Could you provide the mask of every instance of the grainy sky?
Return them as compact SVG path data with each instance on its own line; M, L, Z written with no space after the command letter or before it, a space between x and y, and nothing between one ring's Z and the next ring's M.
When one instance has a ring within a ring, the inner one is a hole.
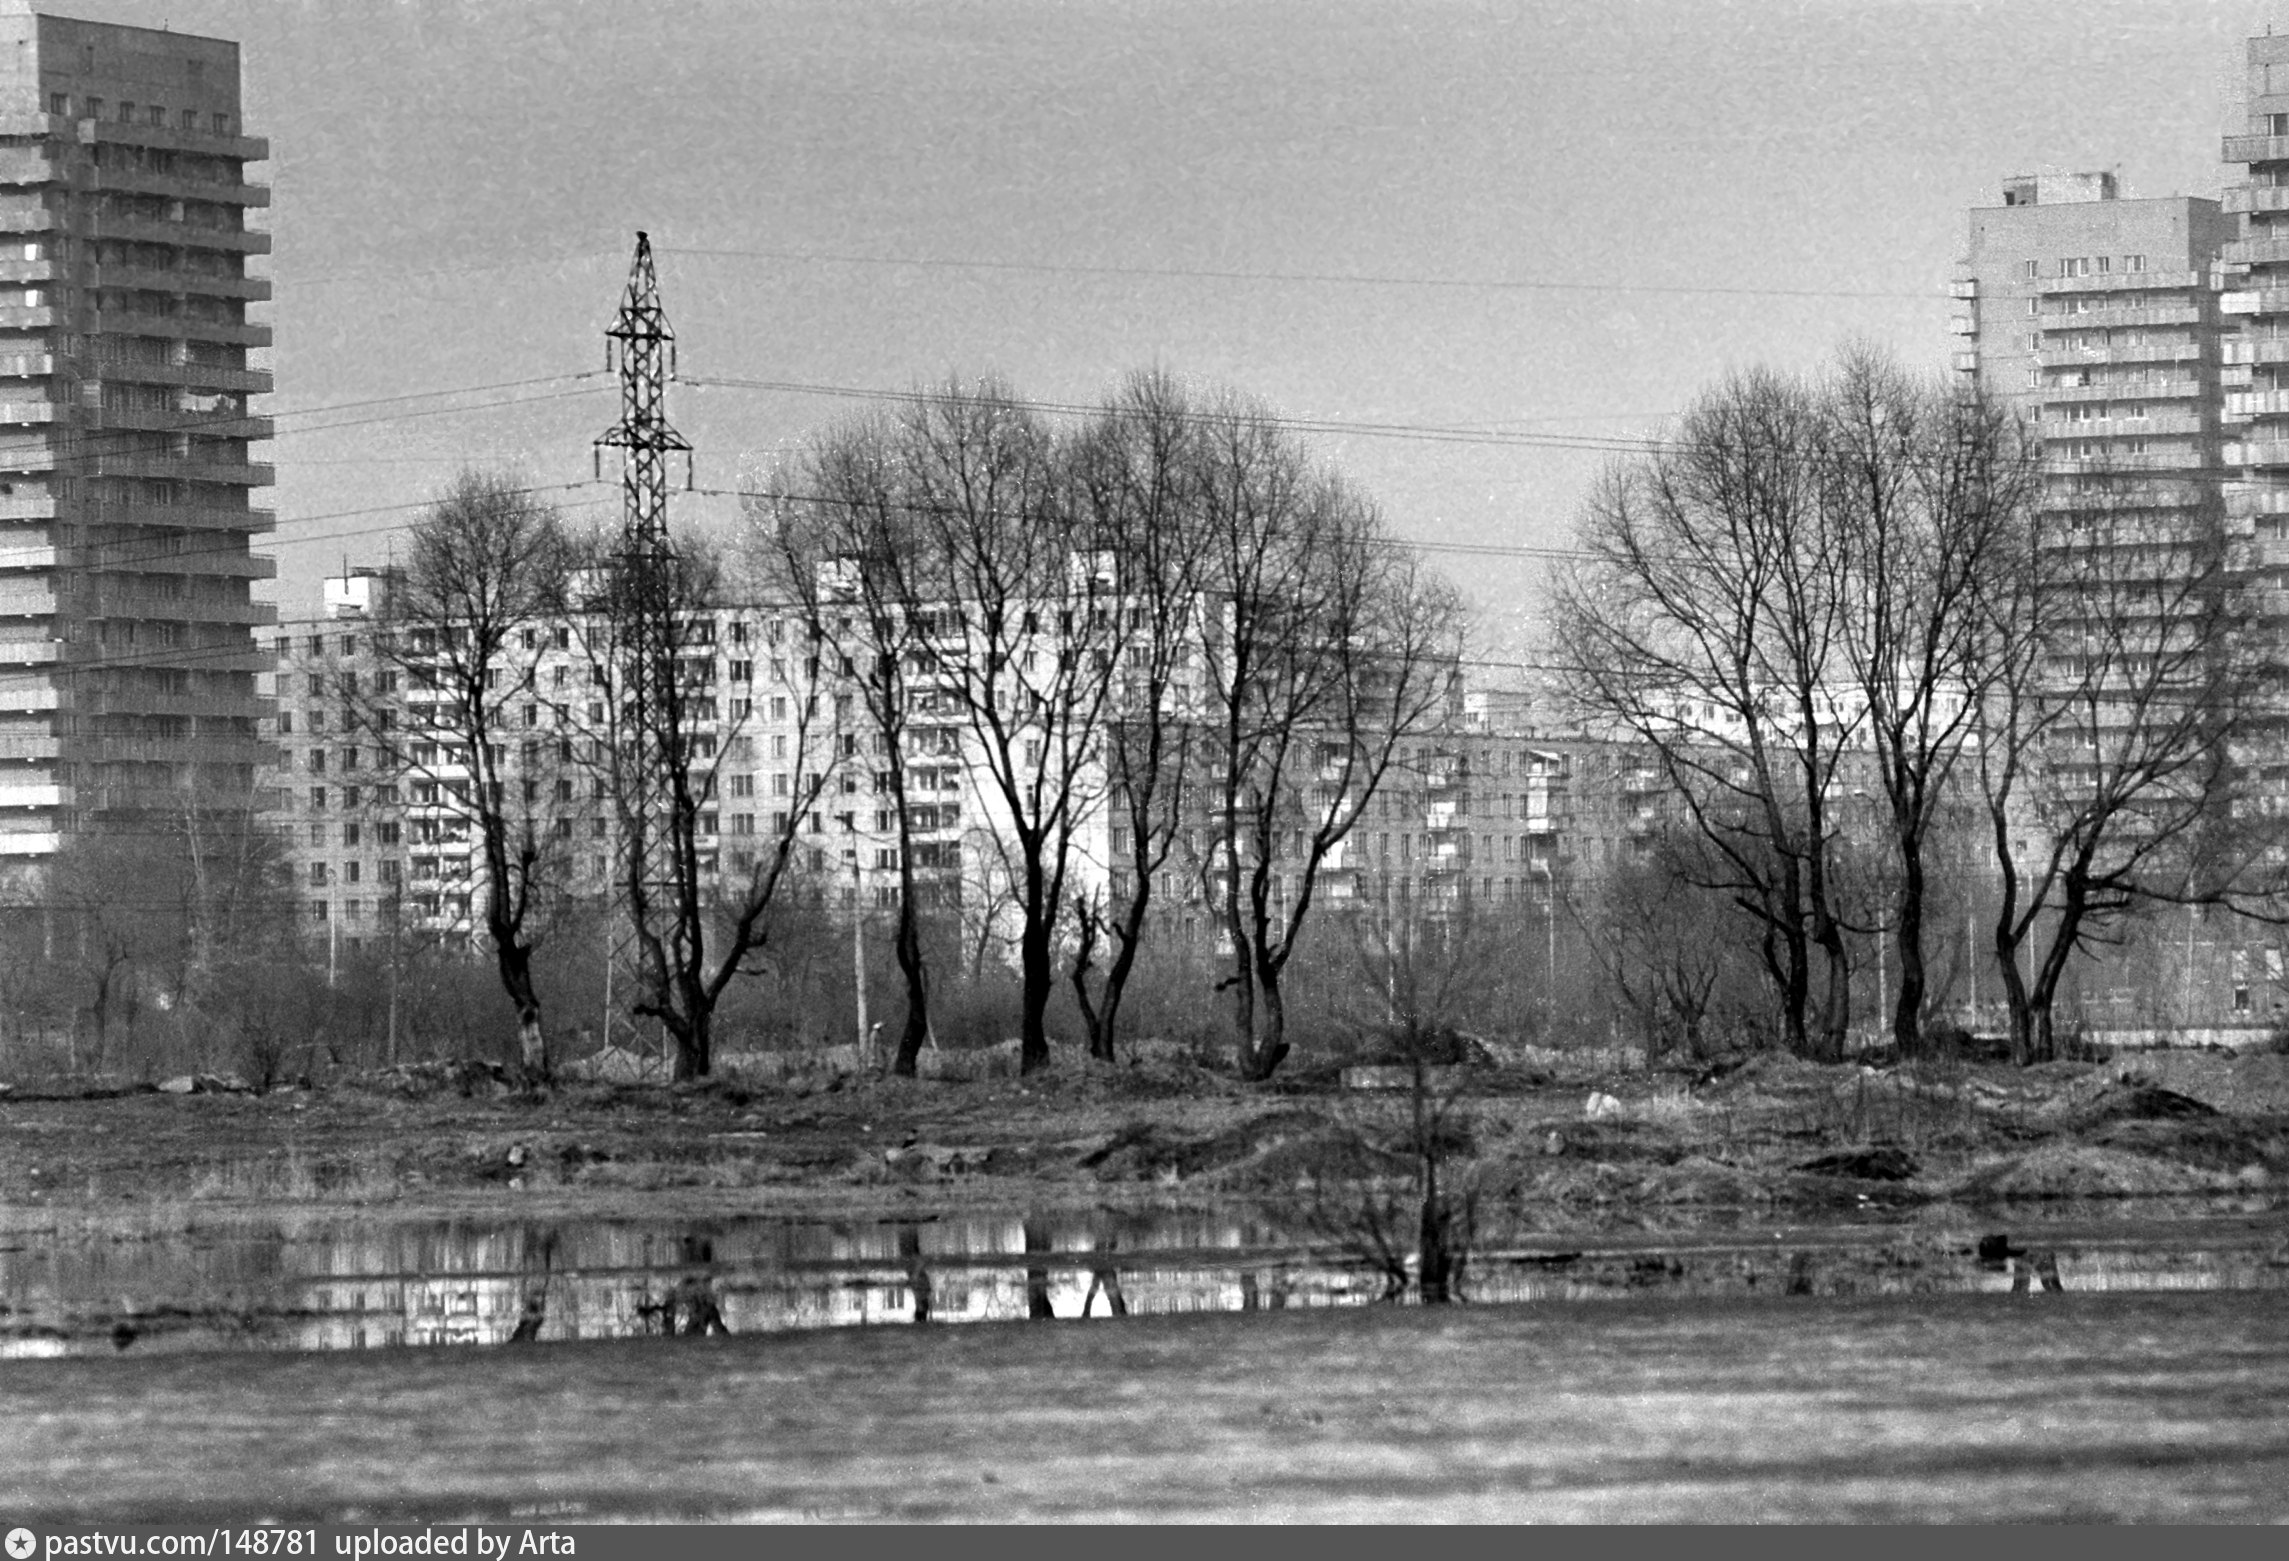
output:
M1937 373L1948 353L1946 285L1971 204L1991 204L2006 173L2115 167L2129 196L2218 193L2220 131L2238 127L2242 38L2289 19L2289 0L1736 0L1550 0L1546 4L1120 3L628 0L78 0L63 12L241 40L250 127L273 141L278 600L288 616L311 611L322 574L386 554L390 534L464 462L513 465L537 483L582 483L614 406L600 351L638 227L651 231L686 377L868 391L995 371L1040 401L1089 402L1125 370L1151 364L1252 391L1292 418L1468 432L1314 433L1315 447L1377 497L1400 534L1451 547L1522 550L1561 545L1604 441L1648 435L1716 375L1755 362L1808 368L1854 336ZM818 390L677 386L669 410L698 448L697 481L719 489L855 405ZM1446 551L1437 556L1486 609L1488 648L1515 647L1539 560L1530 553ZM579 486L560 496L576 520L613 519L616 489ZM703 520L730 506L706 495L676 501Z

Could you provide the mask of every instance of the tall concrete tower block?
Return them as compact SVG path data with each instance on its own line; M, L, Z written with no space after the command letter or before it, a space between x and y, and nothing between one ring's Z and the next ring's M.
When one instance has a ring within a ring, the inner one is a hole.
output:
M249 306L270 298L268 280L247 275L248 257L269 253L269 237L247 223L269 191L247 180L247 165L268 159L267 142L243 133L238 45L228 41L43 15L19 0L0 0L0 865L49 855L75 832L144 830L197 811L251 807L255 767L264 761L254 627L274 621L274 609L250 601L249 584L275 572L249 545L275 518L250 502L272 473L248 453L273 427L249 407L273 382L249 357L270 345L270 327L248 321Z
M2143 501L2199 507L2215 502L2220 443L2218 404L2224 332L2214 278L2233 227L2217 202L2193 197L2121 200L2108 173L2006 179L2001 204L1970 213L1967 257L1956 282L1957 369L1973 374L1988 393L2016 404L2038 429L2050 470L2062 476L2083 472L2138 484Z

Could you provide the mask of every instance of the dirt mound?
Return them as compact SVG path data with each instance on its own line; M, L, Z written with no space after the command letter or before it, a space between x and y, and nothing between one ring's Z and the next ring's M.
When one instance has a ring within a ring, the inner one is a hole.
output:
M2075 1114L2076 1125L2086 1131L2113 1122L2178 1120L2217 1117L2217 1109L2201 1101L2135 1077L2118 1081L2081 1107Z
M2131 1118L2109 1121L2087 1140L2094 1146L2160 1158L2209 1172L2244 1175L2254 1167L2263 1176L2289 1171L2289 1126L2277 1118L2254 1121L2230 1118L2205 1110L2202 1114L2165 1118Z
M2054 1144L1978 1167L1950 1191L1954 1196L1974 1199L2143 1196L2192 1193L2211 1189L2215 1179L2197 1170L2142 1154L2092 1145Z
M1103 1181L1154 1180L1187 1180L1212 1172L1227 1171L1295 1139L1319 1140L1337 1134L1336 1126L1314 1111L1295 1109L1267 1113L1206 1137L1183 1136L1154 1121L1133 1121L1096 1148L1081 1156L1077 1163Z
M1888 1146L1852 1150L1821 1156L1795 1167L1799 1171L1827 1177L1882 1181L1906 1181L1919 1174L1920 1168L1917 1162L1903 1150Z

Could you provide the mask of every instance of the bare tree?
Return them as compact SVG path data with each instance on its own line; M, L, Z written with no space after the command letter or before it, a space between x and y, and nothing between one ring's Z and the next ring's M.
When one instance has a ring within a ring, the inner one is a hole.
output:
M2018 569L1985 599L1997 645L1997 673L1979 711L1979 775L2000 883L1992 940L2011 1014L2014 1056L2024 1062L2054 1055L2053 1006L2073 955L2101 940L2140 903L2231 903L2253 852L2230 820L2229 780L2250 674L2243 650L2243 609L2215 496L2095 470L2057 477L2052 498L2024 533Z
M1102 796L1101 743L1121 629L1117 555L1074 493L1058 440L999 383L948 387L918 397L896 420L894 462L909 549L876 560L907 619L932 626L923 648L935 698L948 700L963 718L964 742L1005 859L1017 916L1021 993L1021 1070L1031 1072L1049 1062L1046 1016L1056 977L1056 940L1075 863L1075 842Z
M1406 743L1448 718L1459 655L1460 606L1454 591L1386 533L1374 507L1310 464L1289 436L1262 410L1230 400L1201 417L1197 499L1208 603L1199 661L1203 790L1212 836L1197 863L1229 940L1237 1059L1244 1077L1269 1079L1289 1052L1281 981L1311 909L1323 867L1363 814Z
M787 655L768 662L786 714L773 720L791 740L785 805L737 860L723 861L719 834L721 775L739 737L756 723L754 694L724 694L718 633L726 597L718 557L694 541L639 552L602 551L582 574L582 641L601 700L585 747L613 811L613 874L636 950L636 1015L657 1019L675 1043L674 1078L705 1077L713 1068L714 1017L728 987L771 939L773 911L797 870L797 837L813 814L834 766L833 705L822 706L815 666Z
M1931 837L1950 793L1950 781L2001 665L1994 620L1982 603L2015 568L2041 484L2034 450L2007 409L1974 393L1915 383L1893 365L1864 350L1850 350L1823 391L1829 431L1821 449L1825 538L1845 567L1839 642L1847 675L1863 709L1893 857L1891 921L1898 980L1890 1030L1903 1053L1917 1046L1927 1005L1926 933Z
M1713 849L1683 857L1758 925L1766 968L1780 998L1786 1044L1800 1052L1840 1056L1849 1019L1849 958L1833 878L1840 767L1861 736L1862 710L1846 697L1845 613L1848 555L1830 539L1826 454L1832 423L1813 388L1761 372L1733 377L1695 403L1671 441L1607 472L1577 527L1585 559L1555 588L1549 612L1554 652L1588 721L1642 743L1689 829Z
M924 544L898 463L900 430L879 415L834 430L815 440L793 471L776 476L749 506L766 577L795 610L806 632L814 664L832 659L831 680L838 690L857 689L871 732L842 731L849 765L865 756L873 768L877 793L890 797L898 881L894 953L904 986L905 1012L891 1070L911 1078L930 1029L929 976L921 934L924 889L940 899L959 892L960 843L929 842L934 881L922 883L916 834L923 806L934 834L948 810L959 816L959 793L947 803L941 744L939 666L940 614L912 606L903 562ZM928 778L930 802L917 804L917 775Z
M384 672L404 689L344 686L344 701L393 766L442 804L449 828L473 830L482 876L483 925L502 988L516 1009L519 1066L527 1082L546 1077L550 1059L532 958L565 885L569 856L558 735L545 739L536 713L548 700L538 685L539 652L561 623L570 552L556 512L507 476L466 471L412 530L405 562L381 598L375 651ZM404 726L387 720L403 709Z
M1200 544L1198 486L1205 473L1198 453L1197 416L1180 386L1158 373L1132 376L1083 432L1070 455L1074 490L1104 548L1112 555L1118 587L1113 611L1123 618L1105 721L1108 882L1073 896L1077 938L1069 976L1094 1058L1114 1060L1122 1000L1142 946L1156 885L1186 828L1199 726L1191 676L1203 640L1206 555ZM1095 957L1100 943L1109 943L1110 960L1099 971Z

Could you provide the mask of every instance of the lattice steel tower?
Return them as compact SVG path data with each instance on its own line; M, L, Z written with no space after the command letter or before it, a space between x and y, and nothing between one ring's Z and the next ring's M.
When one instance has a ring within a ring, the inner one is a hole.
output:
M628 284L618 313L607 333L606 368L617 367L621 382L621 420L597 440L598 457L605 446L624 450L625 552L633 558L655 559L666 549L667 463L672 452L685 453L689 487L691 446L668 422L665 413L665 385L675 377L675 339L662 307L648 235L639 230Z

